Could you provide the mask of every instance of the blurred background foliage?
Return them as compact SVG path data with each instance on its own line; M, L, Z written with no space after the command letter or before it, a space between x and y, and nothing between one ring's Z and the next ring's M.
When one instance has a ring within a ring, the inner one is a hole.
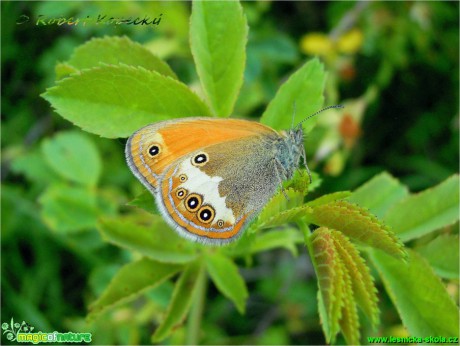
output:
M56 62L68 60L74 48L93 37L126 35L144 45L169 63L180 79L194 88L199 83L190 52L188 32L190 2L7 2L1 2L2 55L2 201L2 284L2 322L12 317L23 320L43 331L92 331L95 344L147 343L171 295L172 285L167 282L136 301L108 313L96 321L86 325L87 307L102 291L120 266L132 259L133 254L103 242L95 225L99 216L123 213L130 198L143 190L133 178L124 161L124 143L84 133L52 112L48 103L38 95L54 83ZM323 184L313 195L355 188L381 171L388 170L413 191L419 191L439 183L458 170L459 2L264 2L243 2L250 29L244 84L234 112L235 116L257 119L284 80L309 57L319 56L328 70L326 104L345 104L345 109L320 115L317 126L308 136L306 142L310 167L322 176ZM259 254L250 266L241 269L250 292L246 316L240 316L232 304L210 286L203 325L203 344L324 344L316 306L317 285L306 251L302 249L298 258L283 250ZM161 23L154 27L119 25L34 25L39 14L47 18L114 16L156 18L161 14ZM384 290L379 290L382 324L379 335L407 335ZM78 167L75 176L63 176L58 169L68 155L83 157L81 164L91 168L90 178L79 180ZM448 288L458 305L458 283L449 284ZM185 342L180 329L168 342L172 344ZM28 15L30 22L17 25L20 15ZM68 153L67 141L75 144ZM363 335L371 333L365 325Z

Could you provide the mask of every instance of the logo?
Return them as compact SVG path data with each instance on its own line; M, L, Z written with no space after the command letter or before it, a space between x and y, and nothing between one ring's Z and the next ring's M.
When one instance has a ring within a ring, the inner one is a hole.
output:
M19 343L31 343L35 344L42 343L51 343L49 342L58 343L90 343L92 339L92 333L79 333L69 332L63 333L55 331L51 333L37 332L32 332L35 328L24 321L21 323L15 322L12 317L10 323L2 323L2 327L3 333L9 341L15 341Z

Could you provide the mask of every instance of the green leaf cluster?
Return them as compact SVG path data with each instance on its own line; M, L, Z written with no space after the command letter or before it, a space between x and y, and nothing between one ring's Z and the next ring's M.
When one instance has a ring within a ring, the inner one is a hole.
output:
M311 241L315 267L318 277L318 284L320 289L318 293L319 309L324 332L328 343L335 341L336 334L341 330L348 344L359 344L359 319L357 309L358 305L375 327L378 323L377 291L369 271L357 249L343 233L324 227L320 227L312 234Z
M117 271L110 283L90 308L89 319L95 319L108 309L137 299L171 279L174 285L163 316L152 336L152 342L162 342L180 328L189 316L188 341L198 343L196 330L200 325L208 277L222 295L231 300L238 311L244 314L249 291L236 263L241 257L249 262L256 253L282 247L297 255L300 243L308 248L317 275L319 311L326 340L333 343L340 331L350 345L360 343L359 308L374 327L379 323L376 289L370 271L360 252L367 252L408 329L415 334L420 333L424 325L429 325L434 335L443 334L455 335L456 307L438 276L458 279L458 248L446 245L459 236L447 233L406 252L400 239L407 241L429 235L458 221L458 177L452 177L433 189L411 196L407 188L386 173L381 174L354 192L337 192L308 201L308 192L316 188L301 169L267 204L239 242L224 248L211 248L189 242L177 236L164 221L152 205L152 198L144 193L131 202L126 215L103 212L104 204L95 193L101 173L101 158L85 135L69 131L44 142L41 155L46 159L46 165L37 165L37 176L51 179L48 170L70 183L64 186L52 185L40 198L43 217L53 229L67 231L97 227L103 239L132 253L134 260ZM194 1L190 24L190 45L201 85L196 92L180 80L167 64L148 50L127 38L107 37L92 40L75 50L70 60L56 67L57 83L42 95L61 116L87 132L110 138L126 137L144 125L161 120L192 116L231 116L244 78L248 29L241 5L237 2L216 2ZM292 121L292 107L296 104L295 123L321 108L326 80L323 64L315 58L302 65L281 86L261 117L261 122L277 129L290 128ZM437 322L429 311L435 306L446 315ZM431 296L429 302L424 301L424 294ZM96 60L93 51L101 52ZM420 270L427 274L424 278L419 275ZM306 132L315 123L306 125ZM20 171L22 162L16 162Z
M89 135L73 130L61 132L53 137L45 139L38 148L24 154L13 161L12 168L16 173L23 173L39 193L38 201L41 207L40 212L41 218L49 228L60 233L77 232L86 230L95 229L98 216L103 215L111 215L116 211L116 204L108 190L99 189L98 185L102 174L102 162L101 155L92 138Z
M370 259L377 270L404 324L412 335L459 335L459 319L458 308L440 278L459 279L458 262L459 254L458 235L449 230L451 225L458 224L459 188L459 176L455 175L436 186L416 194L409 194L408 189L388 173L382 173L371 180L356 191L349 199L379 213L384 221L405 241L412 240L413 249L407 250L408 257L405 264L378 250L369 251ZM384 192L373 201L369 197L377 193Z

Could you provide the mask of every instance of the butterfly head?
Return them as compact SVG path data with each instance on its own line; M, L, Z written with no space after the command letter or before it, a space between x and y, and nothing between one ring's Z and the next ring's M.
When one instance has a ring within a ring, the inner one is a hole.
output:
M290 179L295 171L299 165L300 158L305 158L304 138L302 126L296 126L298 127L285 131L281 132L283 137L279 144L278 149L278 154L276 159L281 168L283 174L283 178Z
M292 177L293 172L298 168L300 158L302 157L303 161L311 182L312 181L311 174L306 161L306 156L304 144L304 135L302 125L302 123L311 118L326 110L333 108L343 108L343 105L333 105L322 109L311 115L305 118L294 127L284 133L286 133L285 145L287 149L284 155L288 160L284 160L284 164L283 166L288 174L286 176L288 179ZM294 105L294 111L295 109L295 103Z

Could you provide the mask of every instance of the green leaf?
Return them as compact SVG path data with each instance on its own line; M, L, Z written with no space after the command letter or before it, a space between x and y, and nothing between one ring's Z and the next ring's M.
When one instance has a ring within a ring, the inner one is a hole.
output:
M150 123L175 117L206 116L210 115L208 108L187 86L169 77L164 76L156 72L124 65L112 66L106 66L83 70L77 75L58 81L56 86L50 88L42 95L60 115L86 131L110 138L127 137L140 128Z
M459 220L459 175L454 175L435 187L426 190L420 193L409 196L392 207L385 216L385 220L395 231L402 240L406 241L420 237L431 232L452 224Z
M295 125L310 115L319 110L324 101L323 91L324 91L326 76L323 64L316 58L306 63L289 78L279 89L273 100L270 103L260 119L262 123L278 130L287 129L292 128L292 118L294 103L296 109L294 121ZM316 120L313 118L303 124L306 133L314 126Z
M47 228L43 224L35 201L31 200L30 195L18 184L8 184L4 182L0 185L1 191L1 225L1 240L4 241L17 236L17 230L33 227L38 231L42 230Z
M197 257L195 244L191 243L180 237L165 223L161 216L149 214L140 210L139 213L134 213L127 216L120 216L113 218L103 218L98 221L98 229L105 240L113 244L130 250L139 252L145 256L160 262L167 263L185 263L193 260Z
M379 248L396 257L404 258L404 252L403 245L390 229L374 216L358 206L345 201L337 201L315 207L311 216L312 222L318 225L338 230L344 233L349 237L353 239L369 246Z
M42 218L49 227L53 230L61 232L69 232L90 229L96 226L97 218L99 213L97 207L97 201L95 193L88 188L76 186L72 187L61 184L49 185L47 190L40 196L39 201L42 207L41 214Z
M218 252L206 256L206 268L213 282L222 294L233 302L242 315L245 311L245 304L248 297L248 293L245 282L239 273L238 268L233 262L232 260Z
M274 215L286 210L297 207L302 205L304 197L303 191L296 190L292 188L288 188L283 191L278 191L267 203L260 213L258 219L262 221L269 218Z
M359 345L360 333L359 329L360 327L358 314L356 302L355 303L353 288L349 270L342 261L341 263L343 274L344 279L343 294L343 305L341 314L341 318L339 322L341 329L346 341L350 345Z
M458 308L452 299L441 281L427 262L422 256L411 250L407 250L409 255L407 263L403 263L384 253L376 251L371 251L371 257L377 269L390 296L400 315L404 325L408 328L410 335L425 336L459 336L459 313Z
M313 209L306 205L303 205L298 207L292 208L278 213L264 220L261 220L253 226L258 229L274 227L280 226L288 223L297 221L303 217L307 215L311 215Z
M214 114L222 117L231 115L239 91L243 82L243 76L246 56L245 51L248 29L241 5L238 1L215 2L211 1L193 1L192 6L192 11L190 27L190 40L192 52L203 89L211 106Z
M289 180L283 182L283 187L285 190L290 189L300 192L304 195L303 196L307 195L307 194L310 189L310 179L309 177L306 169L297 169L294 173L293 177ZM314 175L316 179L317 174L313 174L312 174L312 180Z
M142 67L148 70L155 71L163 75L177 79L176 75L166 63L156 56L150 51L138 43L131 41L128 37L115 37L93 38L77 48L75 50L67 64L80 70L100 66L102 63L115 65L120 64L124 64L136 67Z
M256 238L254 242L250 246L248 251L252 254L277 248L285 248L291 252L295 257L297 254L297 244L303 243L303 236L298 230L294 229L284 229L282 230L275 230L267 232L260 233Z
M200 276L205 275L203 267L199 261L195 261L187 265L187 266L176 283L174 289L173 294L164 319L160 325L153 334L152 339L153 342L158 342L164 340L172 331L174 329L181 325L190 308L196 290L197 284L200 280Z
M101 174L101 159L97 148L87 135L75 131L58 133L55 137L45 139L42 144L42 152L47 163L53 170L61 176L73 182L88 186L95 186Z
M40 149L39 148L35 148L28 152L18 156L12 160L11 165L12 171L18 174L22 174L30 181L38 184L47 185L51 183L60 181L60 177L46 162Z
M363 207L369 208L372 213L378 217L383 217L389 208L409 195L409 192L406 186L402 185L398 180L386 172L384 172L376 176L353 192L353 193L348 199L350 202L355 203Z
M301 210L283 215L279 215L284 211L295 208L302 205L304 197L303 191L295 190L292 188L284 189L284 194L281 190L273 196L264 207L250 227L250 233L262 227L269 227L282 224L285 219L291 220L301 212ZM278 217L280 222L276 222ZM292 218L288 219L290 215Z
M338 191L340 192L336 192L324 195L314 200L307 203L307 205L311 207L315 207L339 200L345 199L351 195L351 191Z
M70 75L78 72L78 69L66 63L58 63L55 68L56 80L56 81L66 77L70 76Z
M318 293L318 300L321 320L325 336L328 343L334 342L336 335L340 329L339 324L343 303L344 283L344 273L340 258L335 248L332 233L333 231L323 227L319 227L312 235L311 238L313 262L318 279L319 292Z
M166 264L145 258L139 260L128 264L122 267L116 274L100 297L95 302L90 305L89 310L88 319L92 319L107 309L114 306L128 301L133 299L149 289L154 288L178 272L183 266L172 264Z
M363 259L356 248L342 232L333 232L332 234L336 248L347 271L352 285L353 294L357 303L366 315L371 321L373 326L376 327L379 322L379 312L378 305L377 290L374 284L374 280L370 274L368 266L365 264ZM352 314L352 312L347 313Z
M319 187L320 187L323 181L319 174L315 172L311 172L312 180L308 187L308 192L310 192L310 193L314 191Z
M438 275L444 278L451 279L459 279L459 234L456 235L441 235L427 244L416 249L430 264Z
M143 209L148 212L154 214L159 214L154 198L150 191L146 190L145 189L142 193L126 204L132 206L134 206Z

